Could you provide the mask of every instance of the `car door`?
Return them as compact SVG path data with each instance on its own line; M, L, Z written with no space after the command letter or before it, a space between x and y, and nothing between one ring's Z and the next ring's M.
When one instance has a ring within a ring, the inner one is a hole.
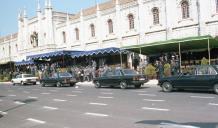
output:
M120 69L115 69L117 70L112 70L110 74L110 77L108 77L108 84L110 85L114 85L115 86L120 85L121 79L121 74L122 76L121 71Z
M105 86L109 85L110 81L109 81L111 76L111 72L112 74L111 70L108 70L104 72L101 77L98 78L99 83L103 86Z
M14 83L17 84L19 83L21 75L17 75L15 79L14 78Z

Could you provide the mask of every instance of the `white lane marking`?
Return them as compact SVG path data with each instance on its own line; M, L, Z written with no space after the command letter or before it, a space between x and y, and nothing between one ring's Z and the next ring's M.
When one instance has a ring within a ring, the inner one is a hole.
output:
M101 94L109 95L113 95L113 93L105 92L101 92Z
M8 113L6 112L0 111L0 114L5 115Z
M40 89L33 89L31 90L37 91Z
M18 101L17 101L13 103L20 105L26 104L25 103Z
M28 94L31 92L25 91L22 92Z
M76 87L76 90L81 91L85 90L83 89L77 89Z
M84 114L94 116L104 117L108 117L109 116L105 114L95 113L90 113L88 112Z
M98 96L98 98L109 99L113 99L113 97L108 97Z
M95 105L106 106L108 104L100 103L88 103L91 105Z
M145 101L158 102L164 102L166 100L159 100L147 99L142 99Z
M48 90L52 92L57 92L57 90Z
M171 111L168 109L156 108L143 107L142 108L142 109L147 110L162 111Z
M178 124L168 123L163 122L159 124L162 125L170 126L174 128L201 128L199 127L188 125L182 125Z
M80 91L71 91L74 93L83 93Z
M44 109L57 110L59 108L47 106L43 106Z
M52 93L39 93L43 95L48 95Z
M69 94L66 96L72 97L76 97L78 95L73 95Z
M0 99L0 102L4 101Z
M27 96L29 97L27 98L34 99L38 99L38 97Z
M7 95L11 97L16 97L16 95L10 94L12 95Z
M101 91L113 91L110 89L101 89Z
M154 94L139 94L137 95L144 96L152 96L153 97L157 95Z
M191 98L195 98L206 99L212 99L216 97L210 97L198 96L191 96Z
M31 121L37 123L44 124L47 122L43 121L31 118L29 118L26 120Z
M214 103L209 103L209 105L216 106L218 106L218 104Z
M57 99L53 99L53 101L62 102L66 101L68 100Z
M14 92L14 90L8 90L8 92Z
M144 93L148 91L146 91L134 91L132 92Z

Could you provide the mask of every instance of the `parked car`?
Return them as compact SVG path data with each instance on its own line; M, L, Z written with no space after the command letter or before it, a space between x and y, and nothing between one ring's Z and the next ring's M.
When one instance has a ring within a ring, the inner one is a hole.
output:
M145 75L139 74L134 70L130 69L110 69L106 71L99 77L94 79L93 82L94 83L96 88L99 88L103 86L111 86L109 87L117 86L121 88L122 89L127 89L125 88L129 87L133 85L136 88L140 88L142 85L148 81L147 77Z
M176 76L166 77L159 79L158 85L161 87L164 92L170 92L174 90L175 89L184 89L207 90L211 90L218 94L218 70L217 66L207 65L201 65L203 66L198 66L194 67L193 71L188 73L181 73L180 75Z
M42 78L40 81L42 87L45 87L47 85L51 85L59 87L66 85L74 86L77 82L75 75L73 75L67 72L57 72L51 75L53 76L45 78Z
M17 75L15 78L14 77L11 81L13 85L19 84L23 85L27 84L31 84L36 85L36 83L38 79L38 78L34 76L31 74L21 74Z

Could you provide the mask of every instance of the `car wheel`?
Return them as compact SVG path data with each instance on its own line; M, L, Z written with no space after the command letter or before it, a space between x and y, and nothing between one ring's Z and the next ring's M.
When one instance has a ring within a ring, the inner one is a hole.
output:
M141 84L137 85L135 85L135 88L141 88Z
M17 85L12 81L11 81L13 86Z
M36 85L36 82L34 82L33 85Z
M218 93L218 84L215 84L214 87L214 91L217 95Z
M173 89L172 85L168 82L164 82L162 85L162 90L165 92L171 92Z
M41 86L44 87L45 87L45 83L43 82L41 82Z
M21 85L25 85L26 84L22 81L21 80Z
M121 82L120 85L121 90L122 89L126 89L127 87L127 83L125 82Z
M101 83L100 85L99 81L97 81L94 83L96 88L100 88L101 87Z
M59 82L57 82L56 85L57 87L61 87L63 85Z
M70 86L75 86L75 83L70 83Z

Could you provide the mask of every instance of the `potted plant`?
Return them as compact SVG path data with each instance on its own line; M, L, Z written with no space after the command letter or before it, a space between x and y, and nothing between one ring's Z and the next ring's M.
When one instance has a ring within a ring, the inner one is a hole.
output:
M166 76L166 77L171 75L171 65L169 63L165 63L167 64L164 64L164 76Z
M155 68L152 64L148 64L145 69L144 72L144 74L149 78L147 79L152 79L156 77L156 73Z

